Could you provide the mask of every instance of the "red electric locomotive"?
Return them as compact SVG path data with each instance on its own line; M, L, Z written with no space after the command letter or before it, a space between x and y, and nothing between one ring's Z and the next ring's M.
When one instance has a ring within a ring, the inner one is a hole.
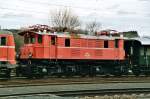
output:
M24 36L24 42L25 44L20 48L19 59L19 65L17 68L17 75L24 75L30 77L36 76L37 77L45 75L52 75L54 74L60 76L64 75L66 76L77 75L81 75L83 76L88 75L92 76L98 74L107 74L120 75L128 72L128 68L125 64L125 58L124 41L122 37L117 37L107 36L105 35L96 37L96 36L70 34L66 32L62 33L58 33L52 32L52 31L49 27L40 25L31 28L31 27L19 33L19 35Z
M13 69L15 62L16 64L15 57L15 46L14 39L12 33L8 31L4 31L0 30L0 76L3 77L10 77L11 69L12 67Z

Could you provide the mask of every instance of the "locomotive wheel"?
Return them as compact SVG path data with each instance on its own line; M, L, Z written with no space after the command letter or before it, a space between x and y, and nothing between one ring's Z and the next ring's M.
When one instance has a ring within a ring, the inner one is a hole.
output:
M6 77L9 78L11 77L11 69L8 69L6 73Z
M119 70L116 71L111 74L117 77L121 77L122 76L122 72Z
M26 69L26 74L25 74L27 78L32 79L33 78L32 69L30 66L27 66Z
M16 68L16 75L17 77L21 77L22 75L21 71L22 73L21 69L22 70L20 66L19 66L17 67Z
M62 77L62 74L56 74L57 77L60 78Z
M56 74L53 75L55 75L59 78L60 78L64 75L64 71L63 67L59 66L58 65Z
M73 77L75 75L76 71L76 70L75 66L66 66L65 69L65 73L64 73L66 77Z
M47 73L47 69L42 66L36 66L34 67L33 67L31 72L33 77L40 79L40 78L44 78L44 77Z
M89 73L89 77L96 77L96 68L95 67L91 67Z
M139 67L134 67L133 70L132 70L134 75L138 77L140 75L140 71Z
M81 77L86 77L87 75L85 73L81 73Z
M11 70L10 68L5 67L1 67L0 70L0 77L9 79L10 78Z
M149 72L145 72L144 75L147 76L145 77L150 76L150 73Z
M112 74L117 77L121 77L123 75L119 72L114 73Z
M118 66L120 65L116 66L113 68L112 74L117 77L120 77L124 74L128 74L126 73L127 71L125 67L126 66Z
M96 74L95 73L91 74L93 73L89 74L89 77L96 77Z
M104 78L109 78L110 76L110 74L106 73L108 74L104 74Z
M133 73L137 78L140 74L140 71L138 70L134 70Z
M137 77L141 74L137 71L134 71L133 74Z

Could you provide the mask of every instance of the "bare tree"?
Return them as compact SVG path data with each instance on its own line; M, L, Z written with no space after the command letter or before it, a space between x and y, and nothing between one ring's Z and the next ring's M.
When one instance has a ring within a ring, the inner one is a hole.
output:
M86 28L88 31L90 35L95 35L96 32L101 29L101 23L96 21L97 20L93 21L92 21L86 24Z
M54 27L55 27L61 30L62 31L65 29L71 30L75 30L74 29L79 27L80 25L79 17L77 15L73 14L71 10L69 9L61 9L63 10L59 9L61 10L56 10L52 12L51 13L50 18L51 16L51 22L53 26Z

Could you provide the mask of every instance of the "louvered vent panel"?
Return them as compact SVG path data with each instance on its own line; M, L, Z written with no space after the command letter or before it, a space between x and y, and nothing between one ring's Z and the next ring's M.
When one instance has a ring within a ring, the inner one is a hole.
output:
M104 48L104 41L102 40L100 40L100 46L99 44L100 48Z
M92 40L89 40L88 43L88 47L93 47L94 44Z
M64 39L60 38L56 39L58 40L57 43L58 46L64 46L64 43L65 45Z
M80 57L80 49L72 49L71 52L71 56L74 57Z
M81 47L87 47L87 40L82 40L81 43Z
M100 48L101 46L101 41L100 40L96 40L95 45L96 48Z
M76 47L80 47L80 40L74 40L76 41L72 42L72 46Z

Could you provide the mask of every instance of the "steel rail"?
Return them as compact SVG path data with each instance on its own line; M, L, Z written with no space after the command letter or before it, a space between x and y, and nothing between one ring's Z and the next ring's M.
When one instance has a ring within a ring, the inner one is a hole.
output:
M103 90L105 89L101 90L88 90L72 91L65 91L49 92L41 92L37 93L39 92L33 93L29 93L17 94L1 95L0 94L0 98L16 96L15 97L27 96L32 95L36 96L34 95L44 95L51 94L64 97L68 97L72 96L70 97L83 96L91 96L100 95L104 95L108 94L106 95L122 94L134 94L132 93L137 94L146 93L150 93L150 88L132 88L128 89L107 89Z
M60 79L61 78L56 79L58 78L54 79L49 79L51 78L45 79L31 80L25 79L27 80L22 79L16 80L18 79L13 80L5 81L0 82L0 88L13 87L18 87L33 86L41 86L42 84L42 86L46 85L44 86L49 85L64 85L79 84L96 84L111 83L146 83L150 82L150 77L146 78L141 77L137 78L133 77L135 78L129 77L131 78L116 78L112 77L114 78L83 78L77 79L71 78L65 79L67 78L62 79L64 78Z

